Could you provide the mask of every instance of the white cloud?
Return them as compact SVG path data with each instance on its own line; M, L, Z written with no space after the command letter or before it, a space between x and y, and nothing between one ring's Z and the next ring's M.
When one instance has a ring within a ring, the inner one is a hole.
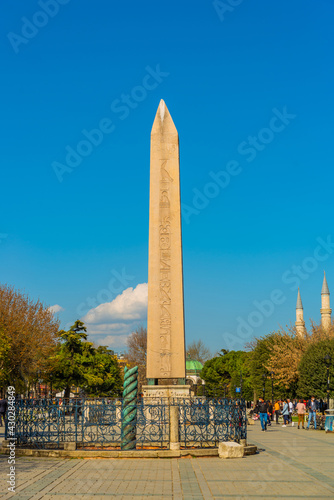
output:
M48 310L54 313L58 313L65 310L64 309L64 308L57 304L54 305L49 307Z
M124 349L128 335L134 331L139 326L144 324L146 320L147 314L148 288L147 283L137 284L135 288L130 287L125 290L112 301L101 304L95 308L91 309L81 320L85 323L91 341L99 345L106 345L114 349Z
M118 334L125 333L129 331L130 324L128 323L106 323L108 324L94 325L86 325L88 331L90 335L104 335L110 333L114 333Z
M128 321L141 320L145 319L147 315L148 287L146 282L141 284L138 284L136 288L129 287L116 297L113 301L101 304L95 308L91 309L82 319L86 324L102 324Z
M111 348L116 350L119 349L124 349L128 335L121 335L115 336L110 335L96 339L94 339L94 343L97 345L101 345L110 347Z

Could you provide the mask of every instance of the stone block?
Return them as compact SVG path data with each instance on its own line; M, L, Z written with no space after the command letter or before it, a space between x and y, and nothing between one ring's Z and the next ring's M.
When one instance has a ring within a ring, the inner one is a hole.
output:
M218 451L219 457L224 459L231 458L242 458L244 455L244 447L239 444L235 442L220 442L219 444Z
M181 454L180 450L158 450L157 452L157 456L160 458L178 458L182 455Z
M166 401L170 398L188 398L190 394L190 385L157 385L147 386L143 385L142 387L144 402L147 404L152 404L159 403L161 399L165 399Z
M198 449L193 449L181 450L180 453L181 456L185 456L204 457L213 457L211 456L217 457L218 455L218 449L216 448L210 448L204 449L206 448L201 449L197 448Z
M64 442L64 450L69 451L75 451L76 449L76 442Z
M119 458L157 458L158 456L158 450L127 450L125 451L120 451L119 454Z
M255 455L257 452L257 446L253 445L246 445L244 449L244 456Z

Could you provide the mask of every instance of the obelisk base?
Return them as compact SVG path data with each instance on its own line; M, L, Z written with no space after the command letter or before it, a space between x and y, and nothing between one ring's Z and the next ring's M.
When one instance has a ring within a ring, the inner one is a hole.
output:
M142 387L143 397L148 403L148 400L168 399L181 398L190 398L190 385L147 385Z

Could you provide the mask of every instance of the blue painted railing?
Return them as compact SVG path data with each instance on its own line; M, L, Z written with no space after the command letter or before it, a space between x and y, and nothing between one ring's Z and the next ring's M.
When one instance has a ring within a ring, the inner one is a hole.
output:
M21 400L16 401L16 419L15 434L18 446L41 448L62 448L65 442L76 442L78 447L103 447L120 450L122 433L121 426L124 404L122 399L74 399L66 400L57 399ZM136 448L169 448L169 410L171 404L179 407L179 431L181 447L216 447L219 441L239 441L246 438L247 430L246 407L243 400L195 398L173 399L155 399L151 401L141 399L137 400Z

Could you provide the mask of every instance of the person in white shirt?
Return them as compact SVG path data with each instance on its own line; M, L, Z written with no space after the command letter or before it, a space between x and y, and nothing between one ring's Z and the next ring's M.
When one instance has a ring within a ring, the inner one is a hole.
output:
M289 410L289 418L290 422L292 425L293 427L292 416L292 415L294 408L293 404L290 399L287 399Z

